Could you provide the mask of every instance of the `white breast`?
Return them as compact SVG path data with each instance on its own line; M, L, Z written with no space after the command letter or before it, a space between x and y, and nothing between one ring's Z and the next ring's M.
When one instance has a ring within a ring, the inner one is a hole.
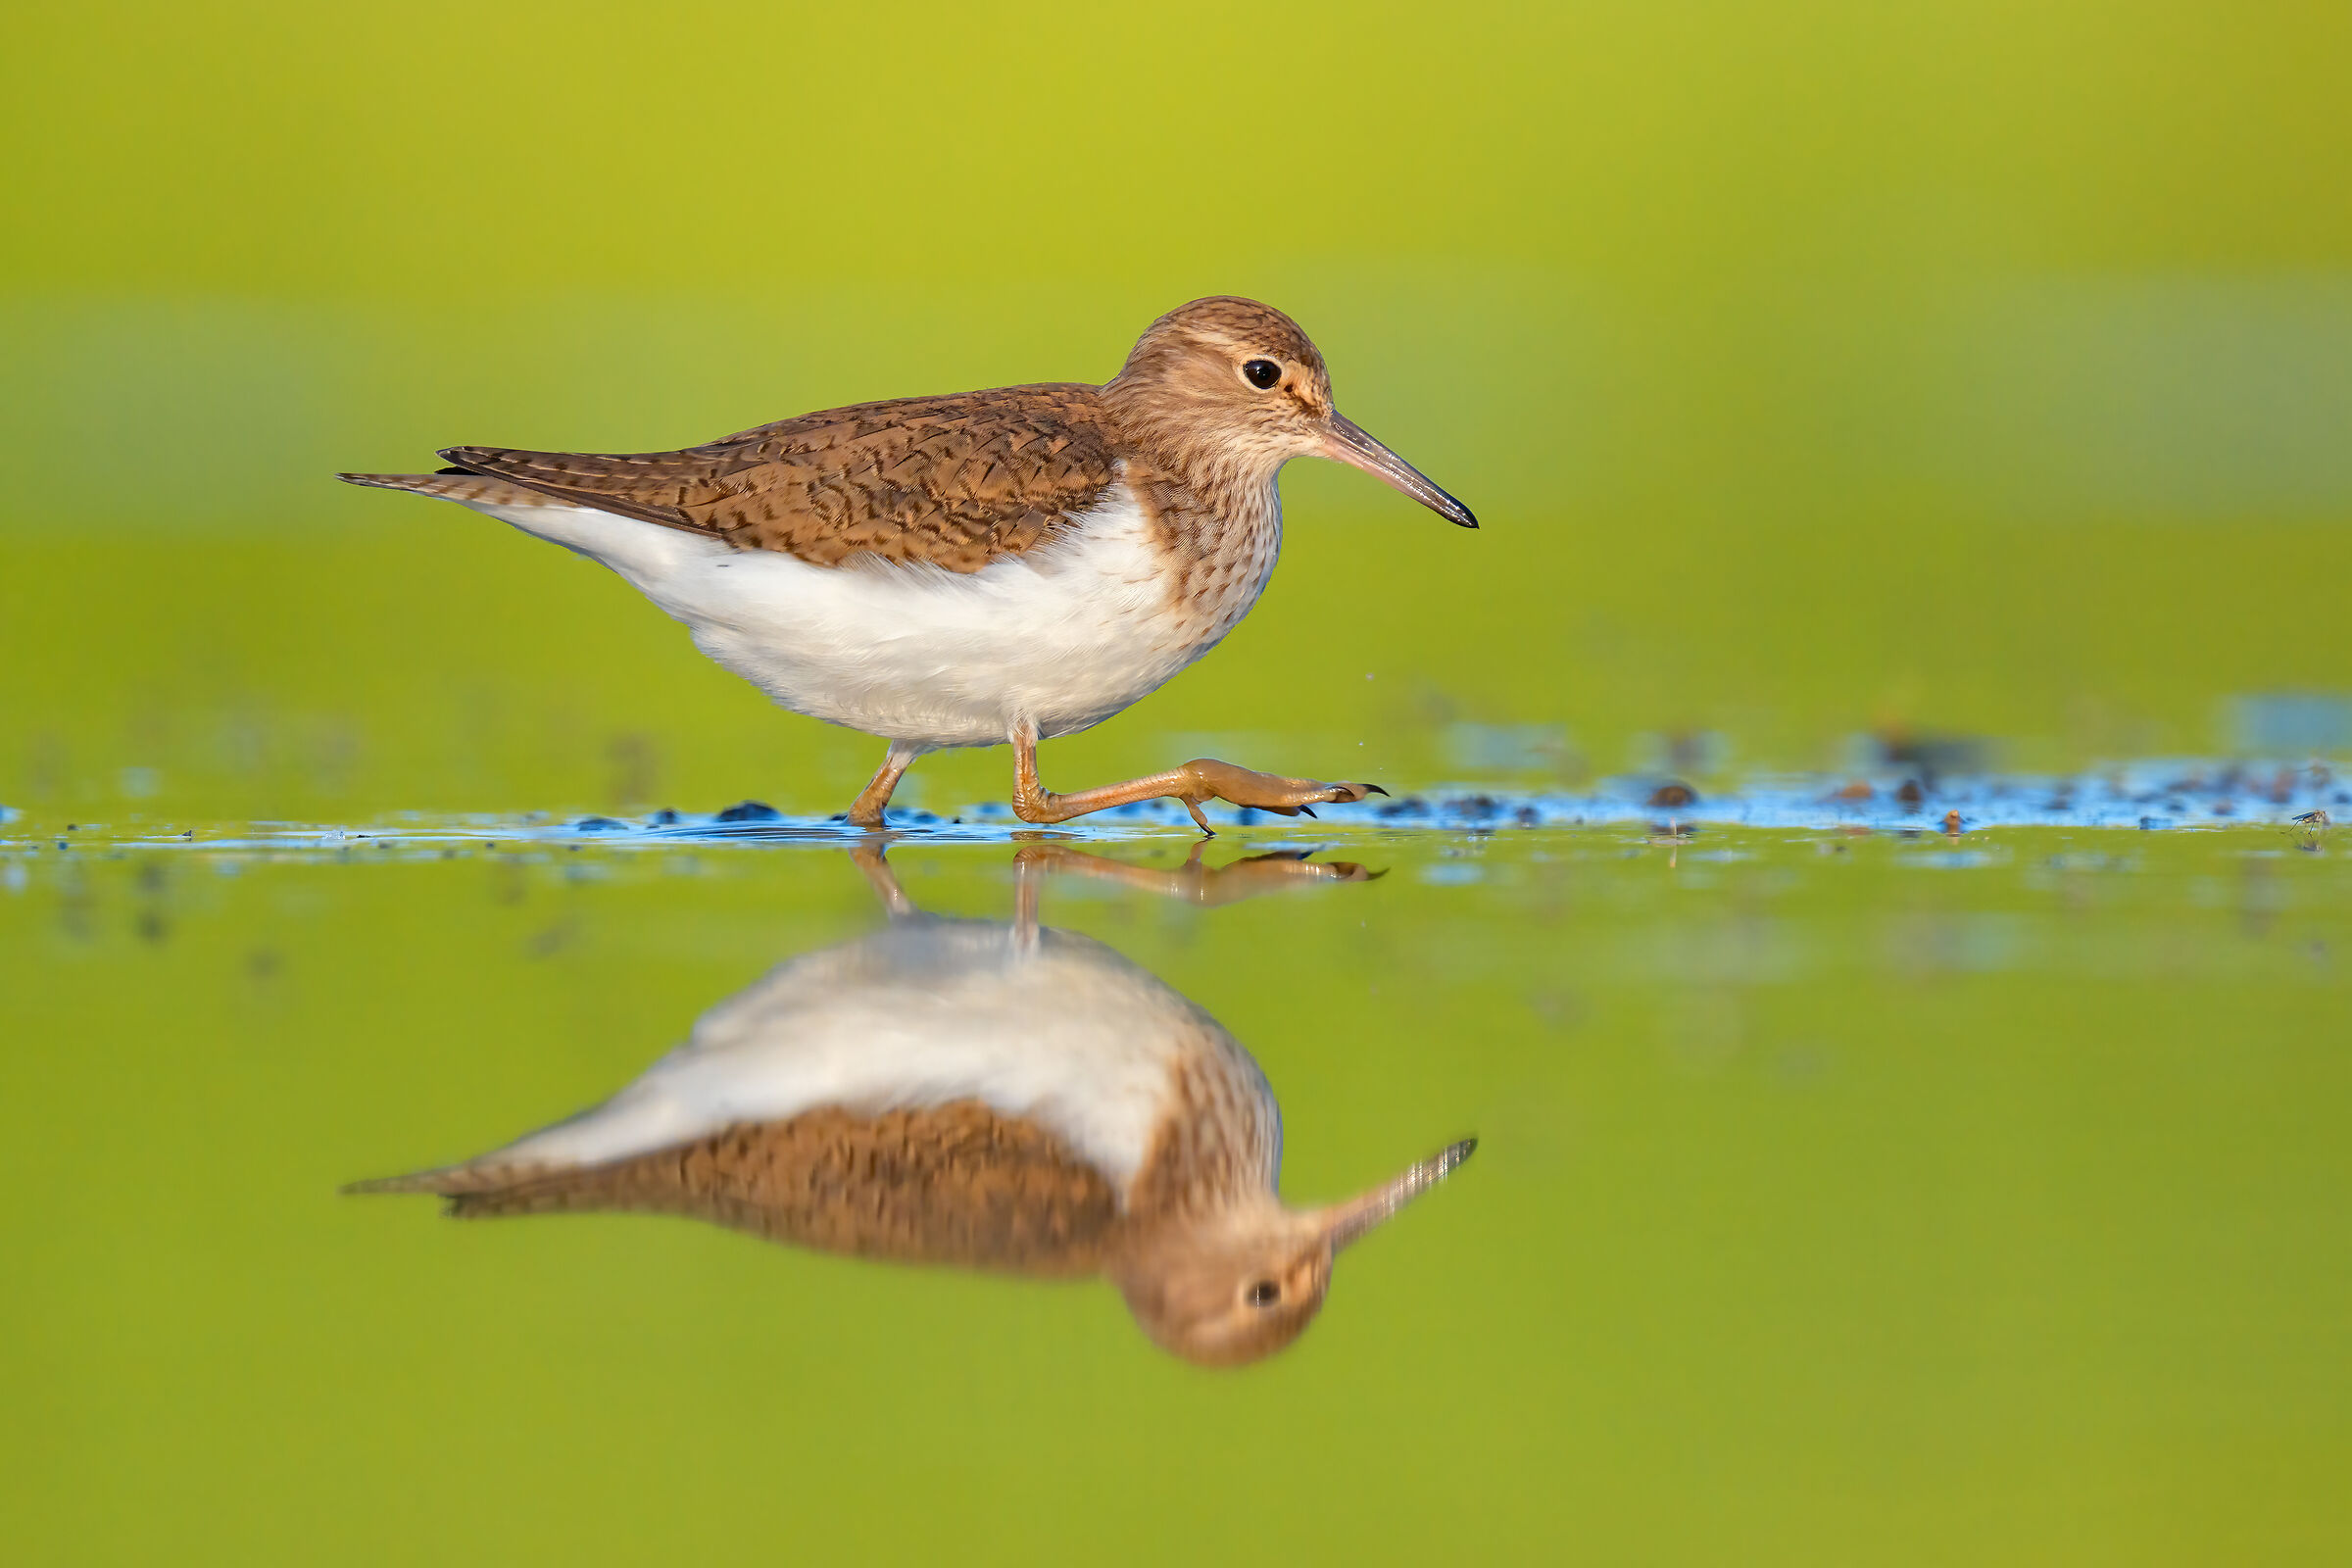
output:
M613 514L568 507L477 507L493 516L603 562L690 628L698 648L794 711L924 748L999 743L1024 723L1048 737L1086 729L1147 695L1207 651L1256 599L1272 554L1211 617L1177 612L1163 557L1132 493L1121 483L1056 542L967 573L880 562L823 568L778 552L734 550L717 541Z
M734 1124L777 1121L829 1105L868 1114L972 1099L1051 1131L1123 1193L1143 1164L1155 1129L1170 1107L1174 1067L1187 1054L1208 1054L1273 1102L1252 1061L1214 1021L1145 971L1089 939L1050 930L1026 948L1008 925L922 918L902 921L881 934L787 962L699 1019L688 1041L605 1103L470 1163L478 1167L568 1168L603 1163L690 1142Z

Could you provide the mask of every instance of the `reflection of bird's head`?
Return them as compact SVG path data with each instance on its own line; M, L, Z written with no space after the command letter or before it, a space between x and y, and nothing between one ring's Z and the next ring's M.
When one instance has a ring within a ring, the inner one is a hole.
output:
M1258 1359L1288 1346L1319 1310L1329 1284L1333 1249L1314 1227L1313 1218L1274 1207L1242 1220L1160 1233L1113 1273L1140 1327L1164 1349L1201 1365L1235 1366Z
M1467 1139L1415 1165L1384 1185L1348 1201L1311 1211L1291 1211L1269 1197L1238 1211L1177 1219L1147 1229L1110 1269L1139 1326L1162 1348L1199 1364L1225 1367L1255 1361L1287 1347L1317 1314L1327 1294L1335 1255L1467 1159L1476 1142Z

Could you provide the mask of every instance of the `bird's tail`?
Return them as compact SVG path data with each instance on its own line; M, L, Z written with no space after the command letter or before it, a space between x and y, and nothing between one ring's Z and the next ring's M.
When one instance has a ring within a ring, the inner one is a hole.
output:
M368 473L341 472L335 477L357 485L406 491L465 504L543 508L558 504L544 494L504 479L460 468L449 468L427 474Z

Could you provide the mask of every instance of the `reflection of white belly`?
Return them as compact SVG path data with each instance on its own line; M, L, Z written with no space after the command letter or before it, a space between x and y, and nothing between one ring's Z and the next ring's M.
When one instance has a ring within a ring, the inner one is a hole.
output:
M778 552L740 550L682 531L579 507L477 506L480 511L608 564L689 628L699 649L792 710L883 737L932 747L1000 743L1024 721L1048 737L1090 727L1152 691L1210 648L1248 605L1208 620L1172 614L1168 584L1140 510L1122 485L1060 541L966 574L883 563L822 568ZM1263 584L1263 573L1246 588L1251 603Z
M562 1169L600 1164L699 1140L731 1125L784 1121L823 1106L868 1115L972 1100L1050 1132L1124 1194L1149 1157L1153 1137L1172 1108L1178 1063L1226 1081L1269 1130L1280 1126L1270 1092L1254 1062L1212 1019L1145 971L1086 938L1046 930L1030 949L1010 925L918 917L862 940L790 960L699 1019L689 1040L601 1105L468 1163L480 1168Z

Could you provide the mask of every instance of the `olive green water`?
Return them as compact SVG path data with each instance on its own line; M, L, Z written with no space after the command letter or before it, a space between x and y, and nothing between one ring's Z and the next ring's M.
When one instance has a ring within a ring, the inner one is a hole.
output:
M1293 465L1285 557L1262 605L1208 660L1102 728L1047 748L1048 782L1081 787L1203 755L1325 777L1639 798L1666 770L1719 804L1748 777L1818 771L1822 791L1923 737L1976 766L2057 773L2177 756L2246 822L2280 767L2352 762L2352 205L2351 13L2212 4L1136 7L1070 20L1033 7L166 6L142 0L15 18L0 68L0 1142L13 1210L0 1310L0 1512L12 1561L444 1562L830 1555L894 1560L1556 1558L1653 1563L2321 1563L2352 1551L2352 1226L2344 1218L2352 903L2341 835L1998 826L1944 838L1734 828L1657 844L1636 829L1243 828L1206 859L1305 845L1389 874L1205 907L1097 876L1051 879L1045 918L1099 937L1220 1018L1260 1059L1289 1118L1288 1194L1337 1197L1470 1132L1476 1159L1342 1262L1325 1316L1275 1361L1210 1375L1154 1351L1109 1293L830 1261L675 1220L566 1217L462 1226L336 1184L475 1152L611 1092L770 965L874 928L880 908L835 844L531 842L517 822L764 800L803 817L840 809L879 746L772 710L605 572L459 509L331 483L462 442L641 451L859 399L1110 373L1145 321L1193 295L1244 291L1292 311L1327 352L1341 408L1480 513L1470 535L1330 465ZM906 841L892 860L925 908L1008 916L1013 845ZM900 799L949 814L1006 794L1002 751L924 759ZM1084 851L1172 868L1190 837L1136 823L1086 830ZM468 813L502 824L494 843L430 836Z
M879 1554L902 1560L1191 1559L1224 1548L1319 1561L1468 1554L1656 1562L2322 1562L2349 1545L2345 1222L2352 871L2277 834L1710 835L1678 846L1600 829L1490 836L1333 834L1324 853L1388 872L1207 908L1079 875L1047 880L1045 921L1102 939L1214 1014L1259 1057L1286 1113L1286 1194L1305 1200L1350 1193L1464 1132L1483 1144L1458 1175L1341 1259L1326 1312L1284 1356L1239 1373L1192 1370L1150 1347L1104 1285L1038 1285L823 1258L671 1218L555 1216L460 1225L419 1200L337 1198L340 1181L468 1155L606 1096L774 962L876 930L883 914L846 855L827 848L355 850L313 857L105 848L103 837L5 861L12 1028L0 1140L17 1204L7 1303L9 1478L21 1560L623 1561L679 1553ZM901 844L892 862L926 910L1008 918L1012 847ZM1175 867L1184 837L1088 847L1139 866Z

